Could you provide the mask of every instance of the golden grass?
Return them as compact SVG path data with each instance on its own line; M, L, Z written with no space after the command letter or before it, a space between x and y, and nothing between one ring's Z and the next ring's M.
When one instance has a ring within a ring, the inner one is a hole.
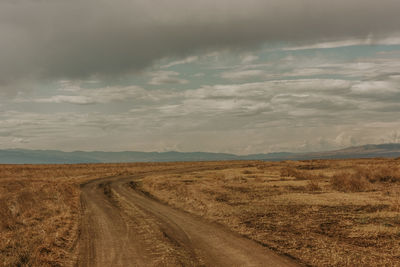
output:
M111 176L147 175L136 186L168 204L225 225L234 231L253 239L281 253L290 255L306 265L317 266L400 266L400 161L389 159L365 159L361 160L335 160L268 162L229 162L110 164L48 165L0 165L0 266L70 266L76 263L76 247L80 217L79 184L97 178ZM185 168L190 170L186 173L178 171Z
M83 164L79 165L0 165L0 266L72 266L75 261L75 247L78 236L78 232L80 213L80 195L79 184L85 181L103 176L116 175L139 168L135 165L99 164L94 165Z
M387 159L371 159L369 160L334 160L271 162L254 162L246 166L235 166L222 170L200 171L179 175L156 175L145 177L141 183L141 188L168 204L227 226L232 230L257 241L283 254L290 255L306 265L315 266L400 266L400 186L398 161Z
M74 266L77 258L76 246L79 232L80 213L80 184L98 178L113 176L125 176L143 174L161 170L165 171L191 167L198 169L207 165L210 169L217 168L220 163L211 162L207 163L152 163L122 164L86 164L64 165L0 165L0 266Z
M75 242L77 238L79 217L79 191L77 187L71 184L65 183L58 184L49 182L42 181L16 182L8 181L6 184L1 182L0 213L2 220L0 227L0 252L1 258L0 265L7 266L59 266L67 264L72 265L74 258L72 257Z
M358 175L357 173L341 172L342 173L335 174L331 179L331 183L333 188L339 191L350 192L359 192L366 191L371 188L371 185L369 181L363 176Z

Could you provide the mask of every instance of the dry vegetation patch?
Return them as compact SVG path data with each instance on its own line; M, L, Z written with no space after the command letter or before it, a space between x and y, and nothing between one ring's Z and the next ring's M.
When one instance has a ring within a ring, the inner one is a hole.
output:
M143 175L160 171L181 171L181 169L191 169L196 170L221 168L221 163L214 162L202 163L192 163L158 163L90 164L60 165L0 165L0 266L73 266L76 262L77 251L76 246L78 237L81 212L80 201L80 185L94 179L108 177Z
M86 181L104 176L129 174L141 171L151 170L152 166L146 166L131 164L81 164L77 165L0 165L0 266L73 266L76 259L75 245L77 241L80 213L80 195L79 184Z
M336 160L269 162L236 162L121 164L39 165L0 165L0 266L66 266L74 264L76 243L80 217L79 184L96 178L114 176L145 175L142 180L131 185L136 189L142 190L173 206L222 224L281 253L290 255L305 264L313 266L400 266L400 160L382 159L364 160Z
M77 230L79 219L79 191L77 187L71 184L65 183L58 184L45 181L26 181L22 182L8 181L1 181L0 214L2 219L0 235L0 245L1 265L8 266L59 266L66 264L72 265L73 261L72 253L77 236Z
M281 162L254 162L247 166L233 166L225 170L199 171L180 175L148 176L142 180L141 188L166 203L228 226L230 229L257 241L281 253L290 255L305 264L313 266L400 266L400 179L399 162L395 160L372 159L370 160L332 160Z

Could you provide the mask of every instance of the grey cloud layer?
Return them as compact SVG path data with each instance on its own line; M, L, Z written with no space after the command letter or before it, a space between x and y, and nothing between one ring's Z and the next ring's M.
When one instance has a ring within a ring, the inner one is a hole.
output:
M131 96L147 100L147 105L133 105L131 110L113 114L93 112L82 114L77 112L45 114L11 111L0 113L0 144L34 148L49 147L61 149L66 147L70 148L114 150L132 149L145 150L175 149L187 151L217 151L241 153L256 153L287 150L297 150L304 151L329 149L358 144L392 141L400 127L400 121L397 116L400 106L388 105L391 99L400 99L400 89L396 83L389 84L388 99L362 98L354 95L353 91L362 88L373 88L374 81L352 81L325 79L304 79L302 80L270 81L256 83L204 86L193 90L168 92L145 90L138 88L100 88L101 95L95 97L88 89L77 89L69 93L70 98L84 96L98 102L122 101L118 92L129 91ZM72 101L60 101L60 97L45 99L34 99L33 102L50 102L74 104L82 104Z
M396 32L400 27L400 2L396 0L338 0L334 1L294 0L274 0L270 1L258 0L241 1L237 0L202 1L172 0L167 1L85 0L62 1L58 0L0 1L0 85L3 90L17 88L15 84L21 85L30 81L48 79L80 79L96 76L111 78L130 71L140 70L167 56L185 57L196 51L226 47L234 47L239 48L257 45L267 41L295 41L303 42L326 38L367 37L377 38Z
M136 99L143 99L145 94L145 90L139 87L133 86L127 87L121 87L89 89L83 89L79 88L75 91L76 95L55 95L50 97L34 99L33 102L40 103L65 103L83 105L103 103L109 103L115 101L124 101L135 98ZM32 99L17 99L16 102L32 102Z

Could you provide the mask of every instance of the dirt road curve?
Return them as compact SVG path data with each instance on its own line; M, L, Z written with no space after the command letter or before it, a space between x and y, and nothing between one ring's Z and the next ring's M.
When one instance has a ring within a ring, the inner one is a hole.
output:
M134 190L129 182L136 179L132 178L109 178L90 182L82 187L83 220L81 227L81 237L79 243L79 266L297 266L290 259L277 255L261 245L233 233L216 224L210 223L160 203Z

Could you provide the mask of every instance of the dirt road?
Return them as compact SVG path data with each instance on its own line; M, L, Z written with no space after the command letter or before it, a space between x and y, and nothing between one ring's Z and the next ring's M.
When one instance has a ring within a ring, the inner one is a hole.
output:
M81 227L81 237L79 243L78 266L298 266L288 258L278 255L257 243L229 231L219 225L207 222L202 219L160 203L135 190L132 182L138 177L128 178L107 178L91 182L82 186L83 221Z

